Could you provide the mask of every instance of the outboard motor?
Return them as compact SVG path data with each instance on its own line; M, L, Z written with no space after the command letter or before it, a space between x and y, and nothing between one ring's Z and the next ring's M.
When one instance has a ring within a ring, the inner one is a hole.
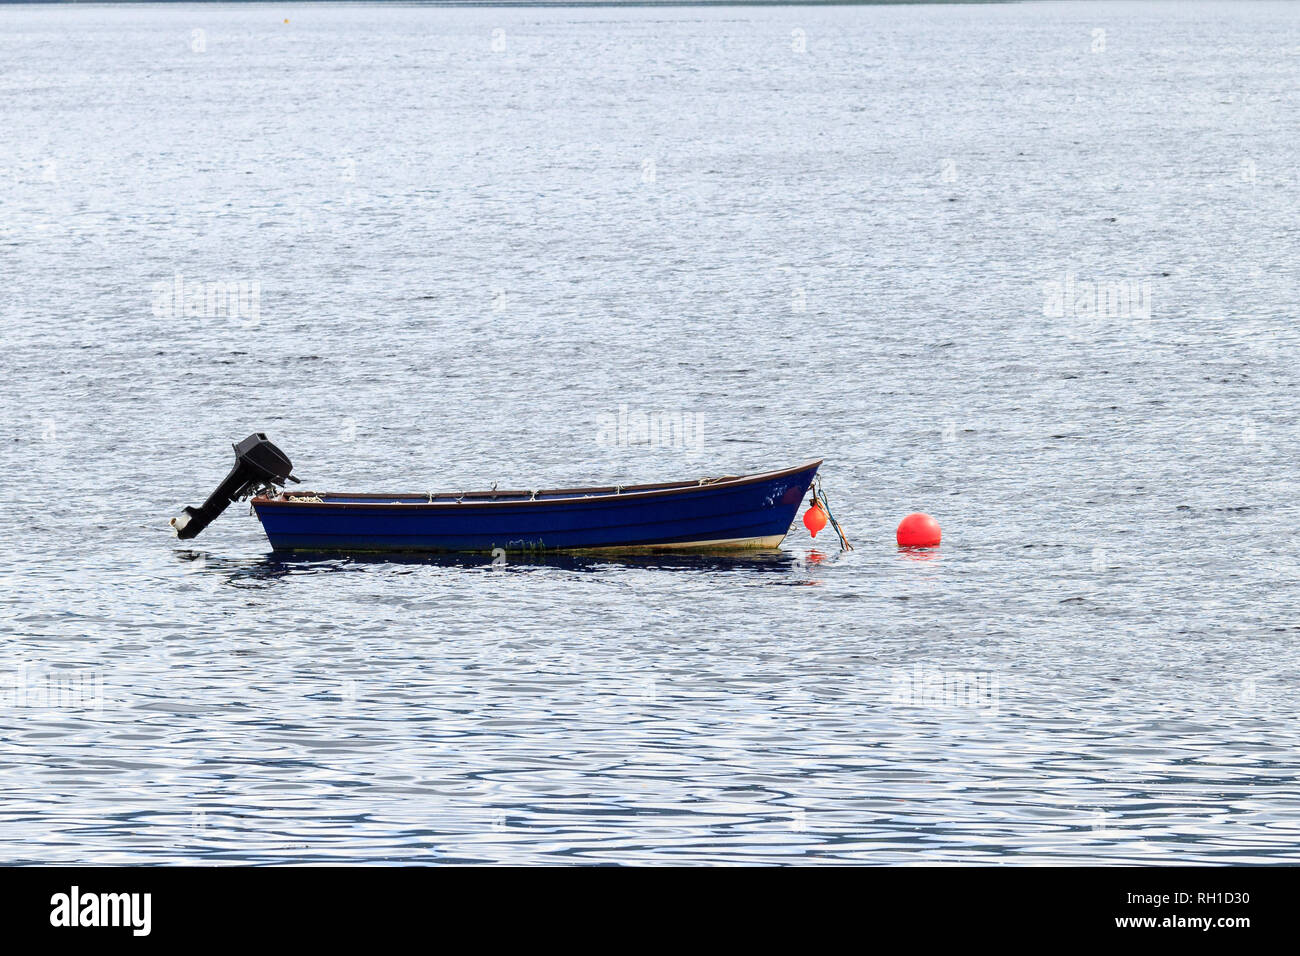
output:
M292 464L285 454L269 440L264 433L255 433L233 446L236 458L234 467L218 487L198 509L186 506L181 514L169 521L180 539L189 539L195 537L226 509L231 502L277 486L283 486L289 481L297 483L298 479L291 474Z

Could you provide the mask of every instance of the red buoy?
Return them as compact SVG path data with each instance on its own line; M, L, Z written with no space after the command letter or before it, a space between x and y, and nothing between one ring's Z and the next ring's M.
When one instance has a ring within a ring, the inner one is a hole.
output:
M827 524L827 515L818 502L814 502L810 508L806 511L803 517L803 522L814 538Z
M930 547L939 546L941 539L941 531L938 522L929 515L922 513L912 513L903 518L897 528L896 537L899 546L910 547Z

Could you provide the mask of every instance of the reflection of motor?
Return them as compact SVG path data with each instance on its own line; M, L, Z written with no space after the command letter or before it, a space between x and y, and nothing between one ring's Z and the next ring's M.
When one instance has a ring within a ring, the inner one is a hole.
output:
M198 509L186 506L181 514L169 521L180 539L194 538L226 509L232 501L249 496L268 486L282 486L289 481L297 483L298 479L291 474L292 462L262 433L254 433L244 440L234 445L236 463L225 479Z

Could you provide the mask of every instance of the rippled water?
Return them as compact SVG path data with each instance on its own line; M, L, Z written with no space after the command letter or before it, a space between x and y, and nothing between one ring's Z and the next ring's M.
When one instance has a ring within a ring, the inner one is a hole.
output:
M1296 275L1300 8L1290 4L1071 4L941 7L562 9L278 6L0 7L0 424L0 626L7 683L0 690L0 860L158 862L1202 862L1299 860ZM858 550L841 555L797 526L777 556L531 562L278 560L240 505L193 543L175 541L166 519L210 492L229 465L229 443L265 429L317 488L403 491L665 480L781 466L824 455L826 491ZM691 416L701 439L684 448L611 443L600 427L626 405L629 415ZM244 284L246 310L168 314L174 278ZM933 512L946 530L937 554L899 554L891 531L911 509ZM1103 307L1089 310L1081 283L1101 283Z

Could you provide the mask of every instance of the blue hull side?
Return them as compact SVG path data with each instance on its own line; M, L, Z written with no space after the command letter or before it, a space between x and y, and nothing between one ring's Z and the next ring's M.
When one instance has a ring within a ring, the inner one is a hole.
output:
M674 548L698 546L775 546L788 531L818 469L815 464L768 479L734 484L692 486L659 494L611 495L516 503L461 502L449 503L360 504L355 501L310 503L255 499L254 506L273 548L278 551L480 551L571 550L605 548Z

